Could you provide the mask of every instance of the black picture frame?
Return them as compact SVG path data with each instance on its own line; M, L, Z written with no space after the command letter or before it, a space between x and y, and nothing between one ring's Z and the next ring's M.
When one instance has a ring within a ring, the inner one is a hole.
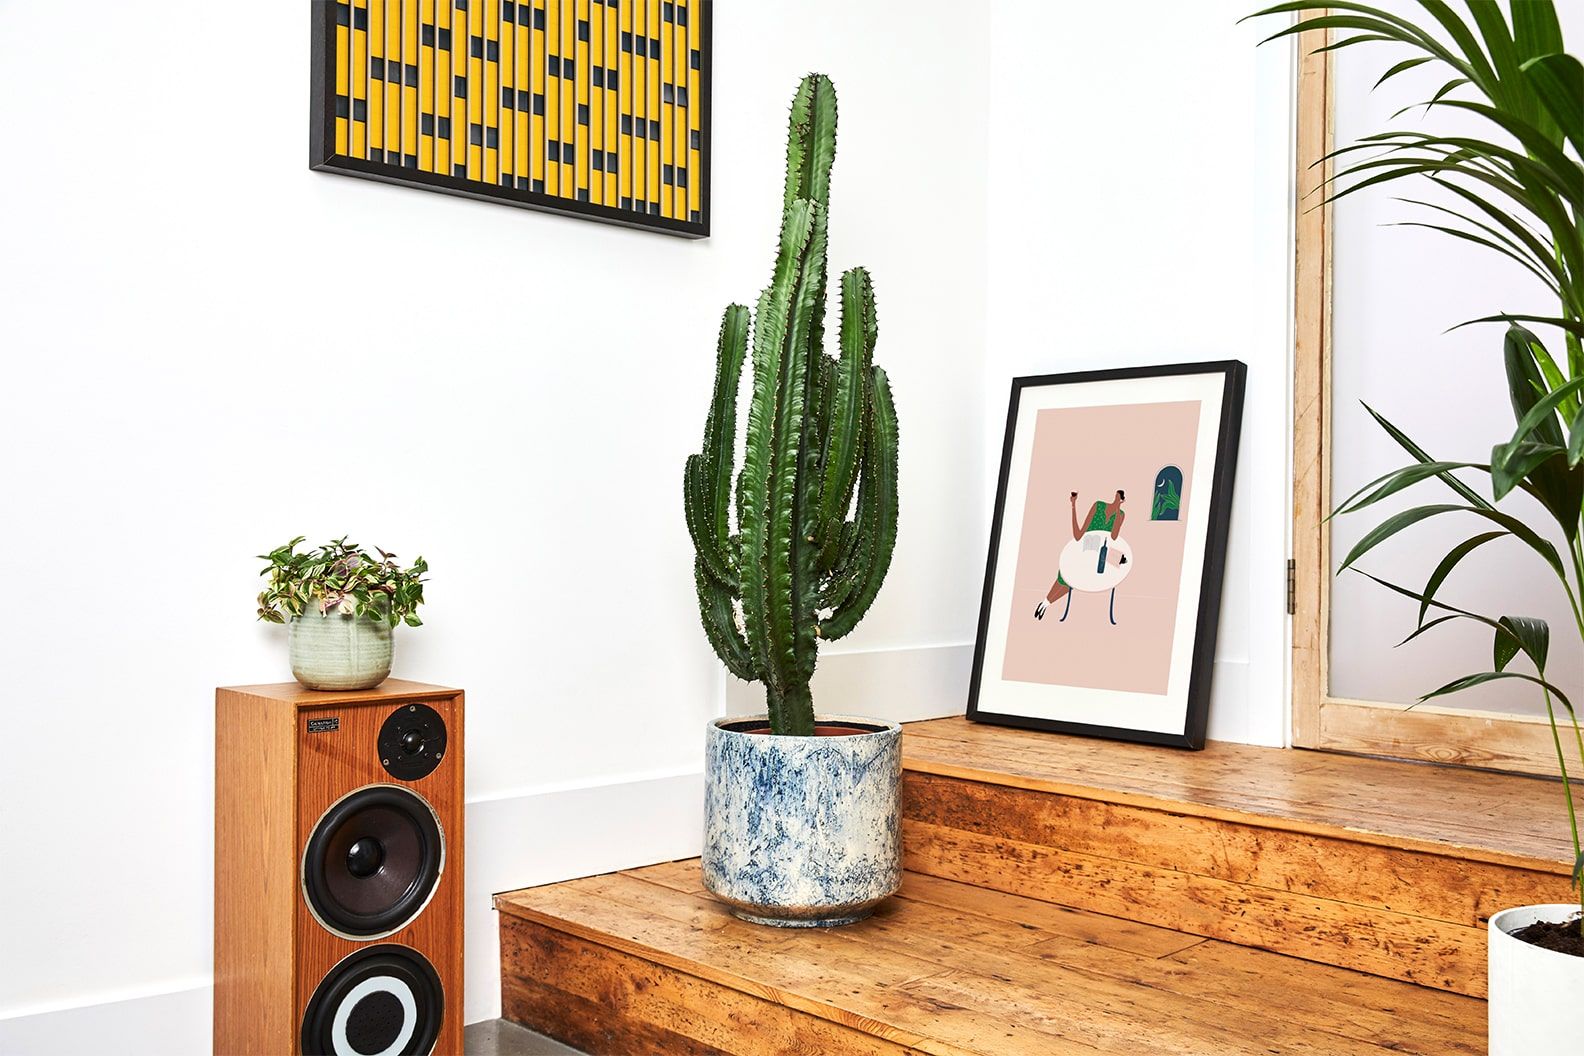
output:
M973 659L966 717L975 722L1197 750L1205 747L1215 643L1226 561L1226 551L1248 367L1239 360L1226 360L1097 370L1019 377L1012 381ZM1002 541L1003 519L1020 405L1025 390L1048 386L1217 373L1224 375L1220 418L1217 434L1217 455L1211 486L1209 516L1184 724L1180 733L1126 728L986 711L979 708L987 641L994 601L997 561Z
M453 176L335 154L335 34L338 0L311 0L310 152L309 165L312 170L366 179L606 223L695 239L706 238L710 235L711 193L711 110L713 71L713 0L701 0L699 85L700 91L700 218L697 222L582 202L531 190L487 185Z

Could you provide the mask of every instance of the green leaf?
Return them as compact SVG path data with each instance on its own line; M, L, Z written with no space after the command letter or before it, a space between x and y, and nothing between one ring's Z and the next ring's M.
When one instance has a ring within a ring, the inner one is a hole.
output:
M1470 508L1456 504L1434 504L1415 507L1392 515L1365 534L1352 549L1338 569L1339 573L1349 568L1358 560L1377 546L1411 525L1432 517L1451 512L1460 512Z
M1529 60L1522 65L1523 74L1542 104L1576 151L1584 155L1584 67L1577 58L1566 54L1546 54Z
M1579 388L1564 386L1560 396L1550 393L1538 361L1544 347L1531 332L1515 325L1509 327L1504 339L1503 350L1511 403L1520 427L1515 440L1528 440L1560 450L1554 457L1535 459L1533 449L1510 452L1511 470L1522 470L1521 476L1532 484L1536 495L1557 520L1569 542L1578 536L1580 506L1584 501L1584 468L1568 467L1565 456L1566 442L1555 413L1556 405ZM1504 479L1510 488L1516 479Z
M1578 466L1584 459L1584 406L1581 406L1572 423L1570 428L1566 455L1569 466Z
M1421 635L1436 627L1449 622L1465 618L1460 614L1449 614L1421 624L1410 634L1397 643L1397 647L1404 645Z
M1382 34L1362 34L1337 40L1330 44L1316 48L1311 54L1321 54L1365 42L1395 42L1397 38Z
M1429 605L1437 609L1479 622L1493 628L1499 625L1497 620L1435 600L1429 599ZM1426 596L1409 588L1395 584L1363 571L1355 570L1359 574L1385 588L1406 597L1425 602Z
M1521 0L1511 5L1514 37L1520 56L1526 58L1563 51L1563 37L1553 4L1549 3L1536 3Z
M1401 430L1377 412L1369 404L1363 403L1364 408L1384 430L1406 451L1419 462L1428 464L1435 461ZM1494 509L1492 505L1467 485L1449 472L1437 474L1438 479L1472 504L1483 508Z
M1503 671L1508 663L1520 651L1520 644L1517 638L1502 627L1498 627L1493 636L1493 656L1494 666L1497 672Z
M1584 321L1560 316L1547 316L1513 313L1499 313L1468 320L1450 328L1448 332L1470 325L1491 322L1517 323L1524 322L1538 323L1554 326L1584 338Z
M1529 658L1540 675L1544 677L1549 647L1549 625L1540 618L1503 616L1497 622ZM1503 670L1507 661L1503 660L1497 663L1497 671ZM1502 655L1502 647L1498 644L1497 655ZM1512 654L1508 652L1506 660L1510 660Z
M1378 88L1385 82L1401 73L1434 60L1433 56L1421 56L1403 60L1395 64L1390 68L1376 81L1371 90Z
M1505 537L1508 533L1498 531L1479 534L1461 542L1444 556L1430 576L1420 599L1421 603L1417 619L1421 626L1438 590L1458 564L1472 551L1489 542Z
M1384 225L1422 228L1435 231L1488 248L1515 261L1543 282L1553 294L1560 295L1560 288L1553 277L1534 265L1529 259L1514 246L1505 241L1499 242L1472 233L1448 226L1419 221L1403 221Z
M1493 492L1498 499L1506 496L1511 490L1524 484L1539 467L1554 459L1566 457L1566 450L1561 446L1524 440L1496 446L1492 453L1492 464Z
M1269 40L1314 29L1329 28L1356 28L1379 34L1386 39L1411 45L1437 57L1461 71L1471 74L1466 64L1432 37L1406 20L1387 11L1367 5L1337 0L1323 4L1307 0L1297 0L1267 7L1244 19L1267 15L1322 10L1344 11L1363 18L1338 19L1335 15L1303 19L1287 30L1273 35Z
M1491 521L1522 541L1542 557L1560 575L1565 575L1562 561L1554 546L1539 535L1521 519L1494 509L1448 504L1436 504L1411 508L1392 516L1365 535L1351 551L1341 566L1339 572L1350 567L1360 558L1379 544L1412 524L1444 513L1455 512L1471 513Z
M1473 468L1486 469L1482 464L1462 462L1443 462L1438 461L1417 464L1392 471L1377 478L1354 493L1330 516L1336 516L1357 511L1415 484L1431 478L1438 478L1454 469Z
M1480 685L1503 679L1519 679L1532 683L1545 689L1558 699L1569 712L1573 713L1573 706L1562 690L1544 679L1519 672L1507 671L1494 671L1469 675L1452 681L1420 697L1421 702L1458 692Z

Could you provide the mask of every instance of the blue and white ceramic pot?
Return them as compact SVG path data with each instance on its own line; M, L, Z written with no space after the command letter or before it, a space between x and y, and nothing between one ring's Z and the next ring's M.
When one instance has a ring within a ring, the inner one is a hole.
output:
M901 883L901 832L900 827L901 727L895 723L835 716L817 718L822 736L770 736L765 715L717 719L707 727L703 884L744 920L784 927L822 927L849 923L868 917Z

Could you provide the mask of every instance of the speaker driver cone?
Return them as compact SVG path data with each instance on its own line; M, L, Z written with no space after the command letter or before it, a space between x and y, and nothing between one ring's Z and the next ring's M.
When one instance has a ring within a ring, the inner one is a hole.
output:
M444 840L437 818L425 799L399 785L375 785L355 790L331 806L315 826L304 849L302 873L303 894L316 918L330 931L354 939L380 938L401 928L420 912L433 892L444 865Z
M438 975L428 960L415 950L395 944L383 944L360 949L340 961L319 984L309 1001L302 1023L301 1041L303 1056L426 1056L435 1045L444 1015L444 995Z

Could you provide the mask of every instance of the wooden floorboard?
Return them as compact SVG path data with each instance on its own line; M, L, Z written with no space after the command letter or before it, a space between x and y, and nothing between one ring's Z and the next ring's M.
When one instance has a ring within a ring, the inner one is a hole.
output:
M914 1051L953 1056L1029 1053L1126 1053L1130 1056L1285 1053L1324 1056L1393 1053L1457 1054L1484 1052L1484 1005L1479 1000L1210 940L1194 935L929 876L907 875L902 893L865 922L839 929L795 932L739 922L701 888L696 859L501 894L503 998L508 1017L594 1052L798 1053L817 1052L871 1054Z
M1421 851L1453 853L1457 858L1567 874L1573 859L1560 785L1542 778L1299 750L1278 750L1213 741L1197 752L1050 734L945 718L906 724L904 736L904 766L911 771L1248 823L1264 823L1289 830Z

